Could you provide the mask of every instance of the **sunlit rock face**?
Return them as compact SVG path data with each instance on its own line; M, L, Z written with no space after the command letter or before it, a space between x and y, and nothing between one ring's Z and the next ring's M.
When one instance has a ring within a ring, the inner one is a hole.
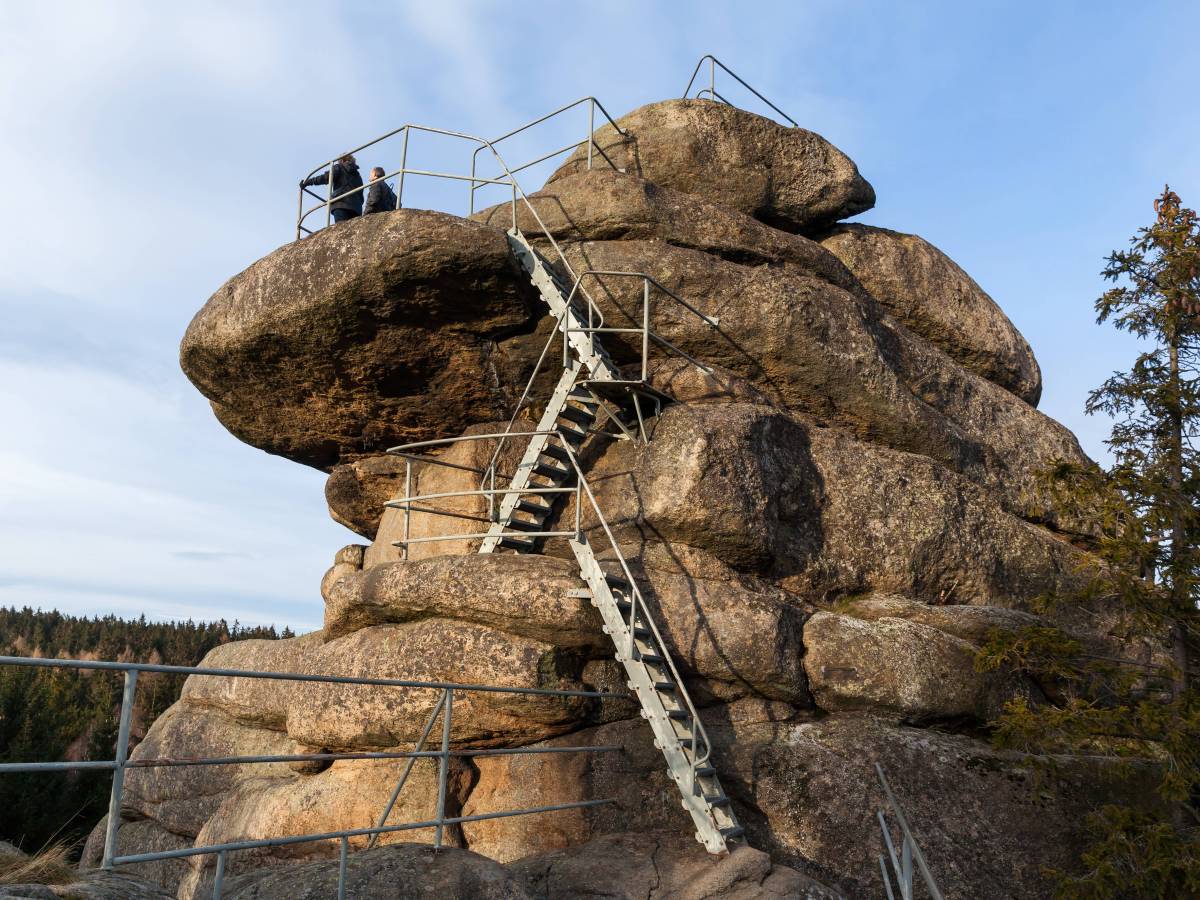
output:
M619 171L577 152L517 213L517 224L559 269L642 271L719 323L715 328L667 298L656 302L653 326L707 370L653 347L648 381L672 400L648 418L648 443L592 437L578 456L610 530L714 739L714 760L753 849L714 863L688 842L692 826L633 701L466 693L456 701L452 742L457 749L605 747L605 753L462 757L450 769L447 809L461 815L604 798L614 805L454 825L446 832L468 872L456 881L403 843L361 856L361 871L418 872L456 898L472 883L527 896L862 897L879 897L876 761L884 765L947 897L1048 897L1043 870L1070 860L1086 804L1117 789L1103 760L1069 760L1035 791L1031 760L987 746L981 726L1006 699L1041 700L1049 687L973 665L989 633L1036 624L1035 598L1079 586L1095 563L1073 538L1089 525L1056 519L1036 475L1051 460L1087 462L1073 434L1035 409L1042 379L1031 349L990 296L943 253L916 236L842 221L874 205L874 191L846 155L818 136L708 101L670 101L639 108L595 137ZM464 438L504 430L553 325L507 245L513 210L504 205L465 218L409 209L339 224L271 254L225 284L196 316L182 343L182 365L232 434L260 448L331 472L326 495L332 516L366 540L339 550L320 587L326 605L324 630L289 641L243 641L214 650L207 666L625 692L625 678L565 542L552 538L536 556L476 554L485 501L469 495L492 459L511 472L522 445ZM132 772L121 851L367 826L387 801L404 761L351 761ZM134 757L408 749L437 697L428 692L240 679L192 678ZM335 843L247 855L230 874L264 885L260 897L288 871L325 879ZM641 282L603 278L588 290L611 327L638 323ZM211 862L146 868L144 873L187 900L211 889ZM395 816L421 822L434 803L436 768L420 761ZM1114 642L1086 609L1061 620L1105 654L1147 652ZM448 437L436 453L450 468L383 455L390 444ZM661 885L647 894L608 877L618 856ZM533 403L517 430L531 428L556 376L553 365L532 384ZM577 516L603 560L616 555L588 505ZM603 338L619 366L638 362L639 342L623 334ZM408 515L383 503L410 492L447 495ZM568 499L547 523L549 530L574 529L577 511ZM454 538L398 548L404 536Z

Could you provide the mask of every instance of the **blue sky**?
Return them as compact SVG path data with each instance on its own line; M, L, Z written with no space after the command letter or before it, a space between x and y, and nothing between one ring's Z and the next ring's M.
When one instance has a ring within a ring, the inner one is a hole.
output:
M491 137L588 93L615 113L680 93L699 56L713 51L806 127L822 133L853 157L878 192L878 206L860 220L922 235L949 253L995 297L1038 352L1046 383L1042 409L1075 430L1091 454L1101 455L1105 424L1081 416L1085 393L1134 352L1130 342L1092 324L1102 258L1150 219L1152 198L1167 180L1192 207L1200 203L1200 136L1193 62L1200 26L1200 6L1190 3L610 2L585 6L543 2L289 3L10 2L0 17L0 154L7 210L0 231L0 604L28 604L78 613L233 619L310 628L320 623L319 579L338 547L355 539L326 515L322 474L261 452L227 435L177 368L177 343L192 315L224 280L290 238L299 177L322 160L409 120Z

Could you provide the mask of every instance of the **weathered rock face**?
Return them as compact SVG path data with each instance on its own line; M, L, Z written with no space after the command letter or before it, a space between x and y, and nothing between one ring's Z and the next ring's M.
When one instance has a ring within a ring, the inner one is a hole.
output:
M653 316L654 330L689 355L746 378L774 402L826 422L841 424L866 440L930 457L995 491L1015 513L1040 518L1049 516L1035 473L1049 459L1086 461L1077 441L1066 429L979 375L974 374L897 322L871 301L816 276L768 265L742 265L714 258L711 254L639 240L573 242L564 247L574 270L645 271L706 315L721 319L717 329L666 297L656 296ZM590 292L610 324L623 328L641 320L642 285L638 280L608 278ZM637 349L614 340L620 359L633 359Z
M597 896L597 885L603 885L603 896L617 900L771 900L778 897L793 900L836 900L838 894L791 868L773 863L767 854L744 845L723 857L713 857L676 831L604 836L570 849L541 854L517 862L508 868L525 881L532 896L546 900L590 900Z
M512 402L511 385L496 383L493 359L498 339L532 327L533 296L511 257L503 232L437 212L403 210L356 219L275 251L226 283L194 318L181 344L181 366L225 426L246 443L309 465L326 468L403 442L456 434L472 423L504 418Z
M992 632L1034 625L1033 597L1073 591L1097 562L1063 536L1089 526L1056 518L1039 486L1038 470L1053 459L1087 462L1072 434L1035 410L1041 378L1029 346L981 288L931 245L896 231L834 224L874 201L851 161L823 140L716 103L685 101L647 106L625 118L629 141L601 129L598 140L629 174L569 162L530 201L562 256L522 203L517 224L565 276L596 269L646 273L718 324L658 294L651 319L655 332L710 368L699 368L653 346L648 381L674 400L648 418L648 443L592 436L577 456L613 539L588 501L578 525L604 567L626 562L713 740L713 758L752 848L715 861L688 847L693 827L633 700L456 691L449 777L448 808L464 816L607 798L612 803L450 825L446 841L512 865L509 872L453 850L454 873L419 849L396 846L351 856L352 884L424 881L437 896L737 898L879 896L876 761L888 772L946 897L1048 896L1042 868L1069 863L1088 804L1120 792L1099 761L1065 760L1051 781L1037 784L1029 759L993 750L976 738L999 704L1015 695L1046 703L1053 687L974 669L976 650ZM463 219L410 209L343 224L272 254L229 282L197 316L184 340L183 365L234 434L269 451L332 470L326 493L332 517L372 542L340 549L322 582L323 632L285 641L232 643L209 654L208 667L625 693L627 680L561 535L530 556L476 554L490 511L478 490L494 460L504 483L522 458L522 440L470 439L502 431L554 327L507 248L510 207ZM307 761L278 764L132 770L119 840L124 851L366 827L385 806L403 761ZM243 678L193 677L134 757L409 749L426 724L437 691ZM327 893L334 842L245 855L230 869L235 898ZM584 283L610 328L641 324L641 280L606 277ZM1155 647L1116 647L1102 611L1071 607L1060 618L1104 653L1154 658ZM437 781L433 762L419 762L392 821L427 822ZM211 889L211 858L144 870L189 900ZM531 430L559 373L553 344L513 430ZM437 465L381 455L389 444L438 437ZM606 332L601 339L627 373L639 366L640 339ZM545 526L574 532L575 501L565 497ZM382 505L406 493L436 496L409 513ZM552 753L479 755L476 750L527 746ZM429 841L427 828L385 839Z
M978 648L969 642L934 628L904 619L884 617L870 621L820 611L807 622L804 630L805 664L809 684L821 708L833 711L869 710L893 714L910 722L959 718L987 721L1022 689L1026 695L1034 689L1003 675L978 673L973 668Z
M448 848L435 852L432 847L415 844L402 844L354 854L349 858L345 888L347 896L360 900L431 900L435 898L475 898L479 900L534 900L526 891L522 879L508 872L499 864L469 851ZM263 869L233 878L226 883L223 895L231 900L327 900L338 895L338 862L314 862Z
M1087 556L1044 530L1005 513L982 489L921 456L883 449L854 439L836 430L808 426L772 407L730 403L672 406L661 415L649 444L615 443L595 461L588 477L605 516L623 542L668 541L705 550L729 564L775 578L783 587L815 603L870 591L894 591L932 603L964 603L1017 607L1046 592L1079 586ZM594 527L594 515L585 507L583 524ZM563 519L574 518L569 506Z
M994 301L956 264L935 247L917 236L869 226L855 224L838 226L820 242L842 260L874 298L914 332L927 339L969 369L1007 389L1034 407L1041 395L1041 373L1031 348Z
M771 120L726 104L700 100L671 100L646 105L617 120L623 135L607 123L595 133L594 140L615 166L663 186L704 197L719 205L751 215L768 224L791 231L806 232L868 210L875 204L875 192L846 155L813 131L786 127ZM586 171L587 148L579 150L550 179L551 183L565 175ZM593 155L593 167L609 167L599 155Z
M340 524L369 539L374 539L384 512L384 503L402 494L405 474L405 461L399 457L383 455L366 457L335 466L326 482L325 493L331 517Z

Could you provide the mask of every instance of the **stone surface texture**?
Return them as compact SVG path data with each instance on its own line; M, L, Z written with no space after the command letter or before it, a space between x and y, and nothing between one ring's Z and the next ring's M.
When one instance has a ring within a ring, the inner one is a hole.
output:
M645 416L647 443L594 433L577 452L591 495L561 498L545 527L586 537L604 567L632 574L705 724L722 782L747 833L744 847L712 859L692 840L693 828L562 535L528 555L475 553L490 510L478 491L494 462L502 489L520 461L524 442L493 435L534 428L560 370L557 328L508 249L508 204L466 218L408 209L334 226L271 254L226 283L196 316L182 343L182 366L234 435L267 451L331 472L325 494L331 516L365 540L339 549L322 581L324 629L289 640L235 642L212 651L203 665L215 668L616 693L604 699L456 690L447 777L447 850L433 855L429 827L390 834L375 851L351 840L352 897L675 898L880 897L877 763L889 777L946 897L1050 897L1044 868L1071 864L1087 810L1108 798L1140 795L1137 776L1122 781L1106 759L1064 759L1042 780L1032 759L990 747L985 724L1007 698L1053 703L1053 687L974 668L976 651L992 632L1037 624L1035 598L1074 590L1098 563L1085 550L1090 524L1057 516L1037 477L1052 460L1088 462L1073 434L1035 409L1042 380L1030 347L984 290L940 251L914 235L842 222L874 203L874 192L844 153L812 133L705 100L646 105L596 134L621 173L579 151L517 210L518 226L568 283L589 270L645 273L656 281L649 318L656 335L704 364L702 369L655 341L643 362L641 335L603 334L615 362L667 398ZM407 765L403 759L308 759L277 763L131 770L117 839L123 852L369 827L378 818ZM436 690L242 677L194 677L133 753L133 757L405 752L419 739L439 694ZM331 897L338 845L327 840L234 855L225 895L245 899ZM581 282L607 327L637 327L642 319L643 280L607 275ZM187 900L211 894L212 857L139 867L137 874ZM1155 647L1120 647L1102 607L1071 607L1056 617L1103 653L1155 659ZM436 807L438 764L418 760L389 822L425 823ZM384 454L399 442L438 439L422 460ZM492 813L601 800L607 802L530 815L478 818ZM383 507L404 494L406 482L421 508Z

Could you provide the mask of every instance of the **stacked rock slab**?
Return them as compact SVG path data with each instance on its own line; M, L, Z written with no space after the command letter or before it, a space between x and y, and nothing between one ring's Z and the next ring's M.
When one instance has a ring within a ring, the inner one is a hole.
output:
M1049 686L973 667L974 652L991 631L1031 624L1033 598L1079 585L1093 561L1068 538L1083 525L1056 520L1035 475L1051 459L1087 461L1071 433L1034 409L1042 381L1030 348L992 299L942 253L915 236L839 222L872 206L875 193L847 157L819 136L710 101L673 101L642 107L596 138L623 173L573 157L529 200L575 270L644 271L721 323L716 331L665 300L652 323L671 342L712 367L708 373L656 350L650 383L676 400L652 421L648 444L592 438L580 461L716 743L715 761L751 844L816 891L811 878L848 897L880 896L874 762L884 765L947 897L1046 896L1042 870L1071 860L1083 810L1111 790L1102 761L1064 761L1054 779L1037 785L1030 759L994 750L978 735L999 704L1018 696L1040 700ZM206 666L621 691L624 682L594 608L571 594L580 585L568 547L550 540L540 555L478 555L472 538L396 551L402 514L378 507L403 489L404 467L382 453L390 444L502 429L553 326L507 249L508 206L464 218L406 209L336 225L260 260L218 290L189 326L180 354L183 368L233 434L257 447L328 471L331 515L372 542L341 549L323 583L325 629L290 641L245 641L214 650ZM456 747L619 746L621 752L482 757L455 762L447 805L453 816L609 797L613 805L466 823L448 830L448 841L503 863L538 897L554 879L585 879L599 839L610 854L647 829L689 835L692 827L635 704L496 695L455 701ZM342 760L329 766L132 770L119 851L367 826L383 807L402 765ZM156 723L134 755L201 755L408 748L419 733L433 695L259 680L190 679L181 701ZM591 292L612 327L637 317L640 285L603 279ZM418 763L393 820L421 821L433 811L435 768ZM416 465L414 494L473 490L479 478L468 470ZM187 900L205 888L212 868L200 862L148 872ZM334 854L337 846L300 845L285 853L231 859L231 873ZM474 522L414 512L411 534L469 534ZM487 462L496 446L479 440L449 445L444 458L470 468ZM776 897L787 878L765 864L757 893L742 882L736 897ZM518 208L519 228L556 259L529 210ZM445 507L471 516L487 513L478 498L452 498ZM636 345L608 343L618 364L634 362ZM557 522L574 524L575 510L567 503Z

